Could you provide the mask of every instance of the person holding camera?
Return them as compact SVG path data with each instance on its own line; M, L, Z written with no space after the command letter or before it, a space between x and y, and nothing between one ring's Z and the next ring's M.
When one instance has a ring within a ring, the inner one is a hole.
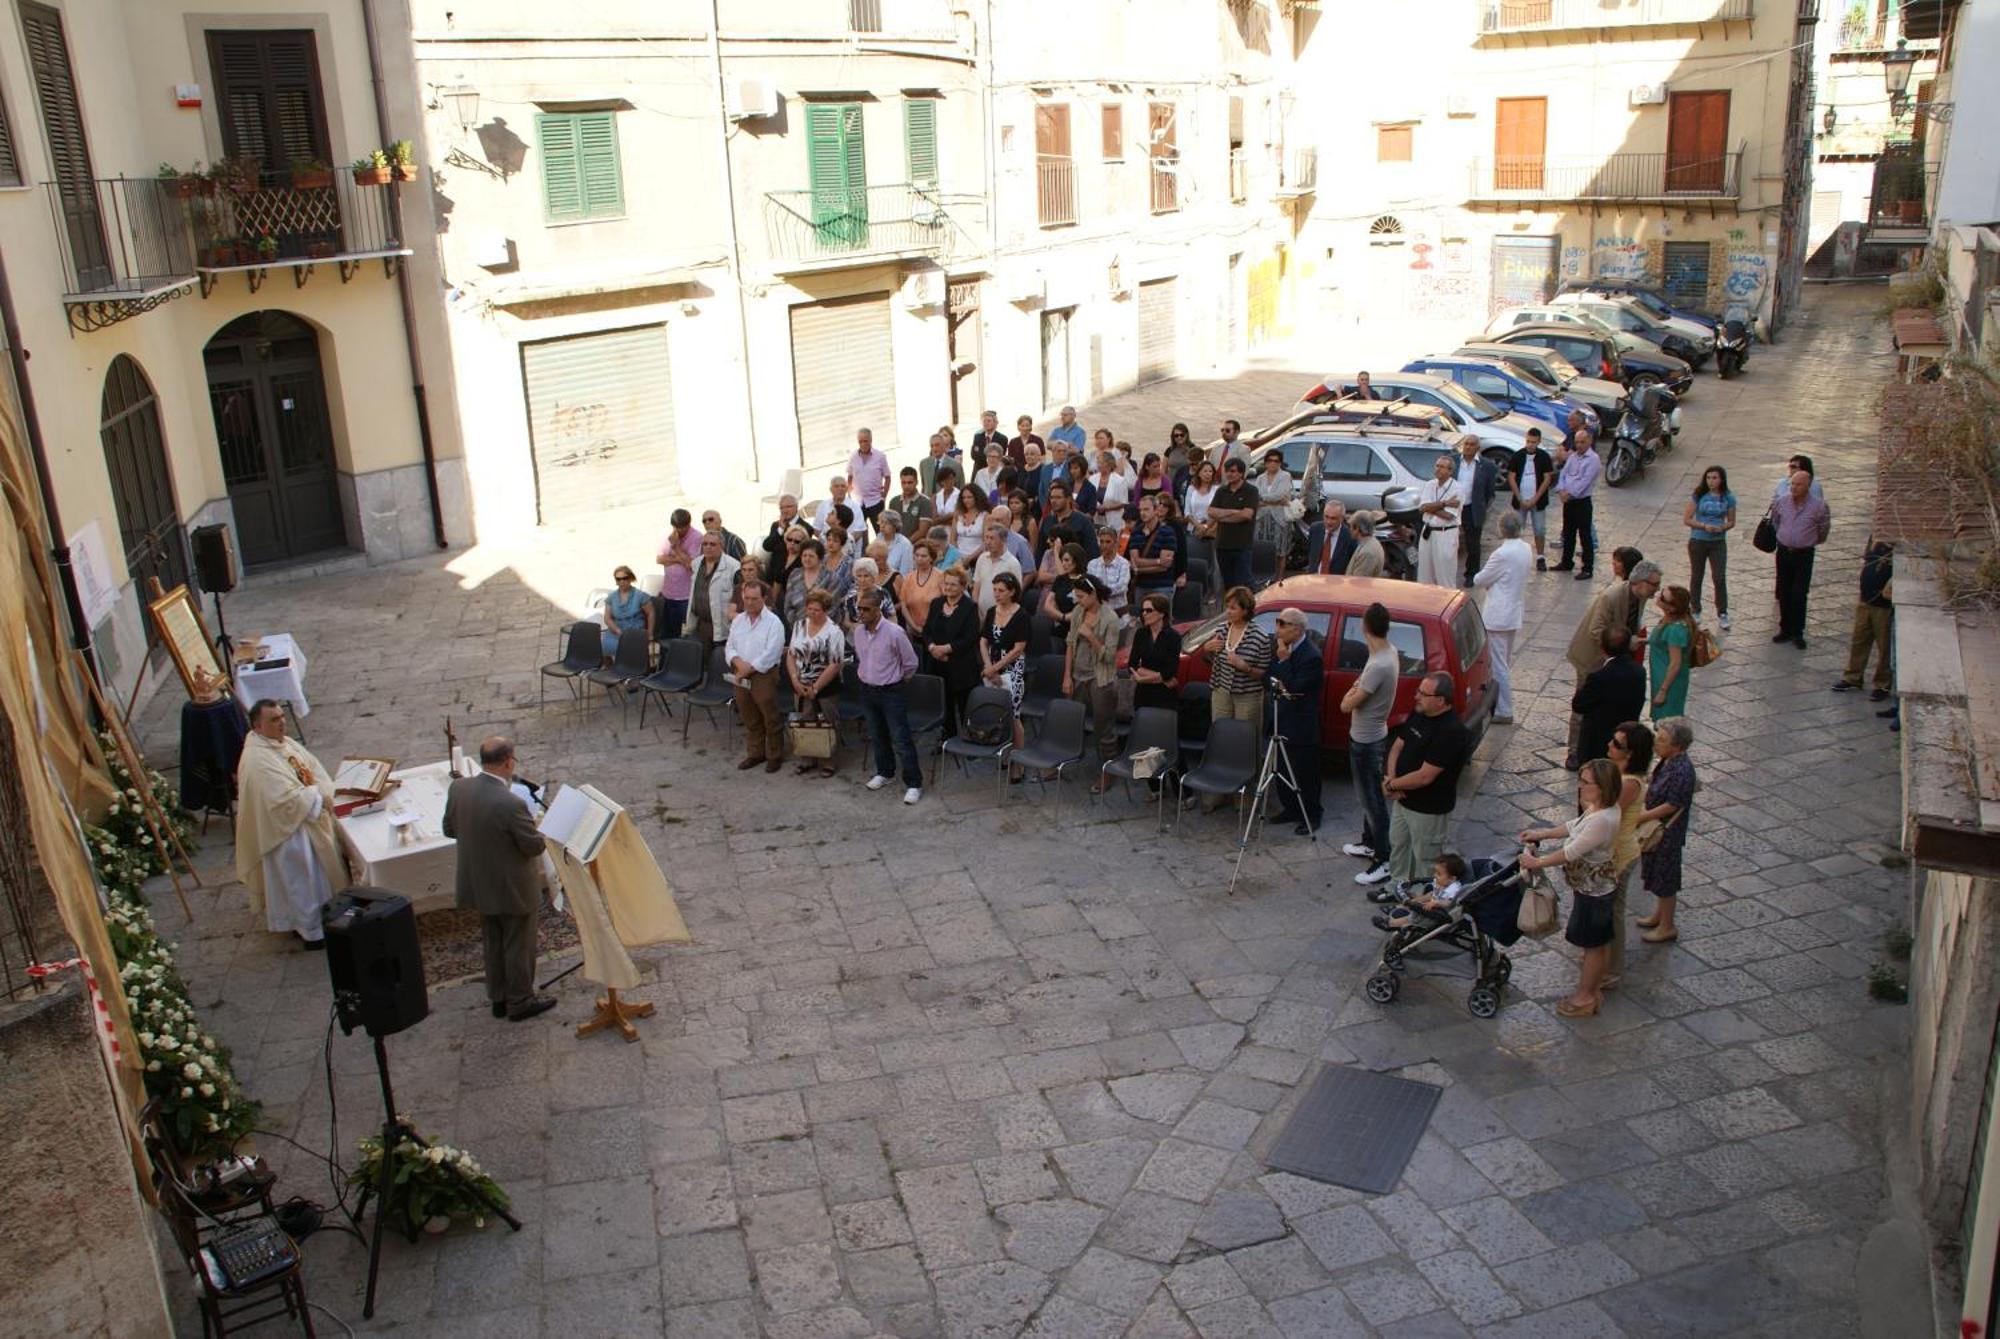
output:
M1295 607L1285 607L1276 616L1274 657L1268 673L1275 734L1284 740L1297 792L1281 783L1277 788L1279 818L1293 821L1295 835L1315 836L1322 822L1319 702L1324 680L1323 657L1307 632L1305 614Z

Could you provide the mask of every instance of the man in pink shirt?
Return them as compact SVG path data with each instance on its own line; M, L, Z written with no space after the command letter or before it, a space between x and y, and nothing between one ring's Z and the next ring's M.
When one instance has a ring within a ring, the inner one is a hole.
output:
M890 472L885 456L873 449L871 428L863 427L856 432L857 449L850 457L847 469L847 485L858 497L864 519L879 531L878 519L888 496Z
M663 613L657 624L661 629L661 640L671 640L682 635L691 596L694 564L700 557L700 532L693 531L691 514L683 508L674 510L670 519L670 529L660 538L656 559L663 568L661 594Z

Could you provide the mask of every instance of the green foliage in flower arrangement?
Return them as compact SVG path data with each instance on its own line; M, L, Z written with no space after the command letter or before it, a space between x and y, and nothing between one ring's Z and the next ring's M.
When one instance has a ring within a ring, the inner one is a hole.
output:
M395 1210L413 1232L422 1228L431 1219L471 1220L476 1227L483 1227L493 1206L510 1207L509 1197L468 1152L437 1141L427 1147L408 1136L399 1140L392 1153L392 1188L390 1194ZM350 1186L379 1188L382 1166L382 1142L379 1135L359 1139L362 1162L348 1174Z

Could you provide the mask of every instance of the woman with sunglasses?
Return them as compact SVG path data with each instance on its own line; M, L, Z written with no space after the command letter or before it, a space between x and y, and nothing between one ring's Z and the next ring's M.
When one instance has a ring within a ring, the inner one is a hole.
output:
M604 603L602 617L603 626L602 649L603 664L609 667L613 662L622 635L642 635L650 640L653 623L652 601L638 588L633 570L623 565L614 570L615 589Z

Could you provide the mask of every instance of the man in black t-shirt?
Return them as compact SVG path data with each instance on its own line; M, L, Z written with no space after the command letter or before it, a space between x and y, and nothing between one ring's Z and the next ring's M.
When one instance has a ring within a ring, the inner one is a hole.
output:
M1036 558L1038 563L1051 545L1080 544L1088 553L1095 550L1096 536L1090 520L1072 507L1069 489L1066 484L1052 482L1049 487L1048 510L1039 530Z
M1391 881L1383 891L1370 896L1387 901L1426 875L1444 849L1449 819L1455 807L1457 782L1472 751L1471 736L1454 710L1455 683L1449 673L1435 672L1425 675L1418 688L1414 711L1395 732L1386 761L1384 789L1392 806L1389 837Z
M1214 494L1209 507L1209 517L1215 524L1214 545L1224 591L1237 586L1249 586L1251 578L1251 552L1255 519L1261 502L1255 488L1246 482L1244 462L1239 458L1229 460L1224 467L1224 483Z

